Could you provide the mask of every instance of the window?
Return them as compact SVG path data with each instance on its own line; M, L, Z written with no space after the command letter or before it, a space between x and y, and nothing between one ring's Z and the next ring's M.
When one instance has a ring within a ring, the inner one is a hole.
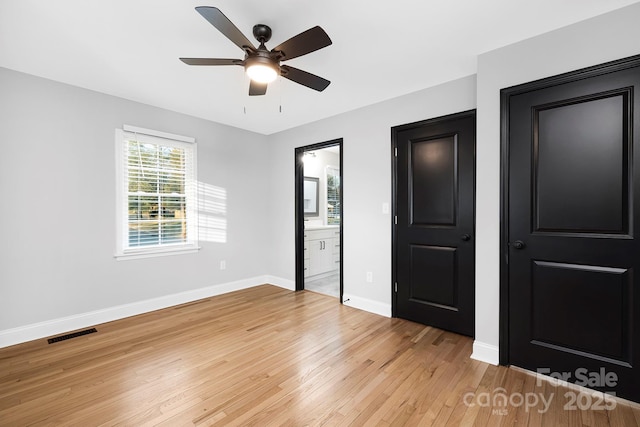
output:
M118 231L116 257L135 258L197 250L196 185L196 145L194 139L125 125L123 130L116 129L117 219Z
M326 166L327 188L327 225L335 225L340 224L341 211L340 198L340 169L332 166Z

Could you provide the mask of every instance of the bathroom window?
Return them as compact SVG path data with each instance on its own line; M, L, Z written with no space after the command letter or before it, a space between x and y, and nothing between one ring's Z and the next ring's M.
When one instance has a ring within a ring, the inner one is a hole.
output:
M340 169L332 166L327 166L326 170L327 196L327 225L336 225L340 224L341 218L340 191Z

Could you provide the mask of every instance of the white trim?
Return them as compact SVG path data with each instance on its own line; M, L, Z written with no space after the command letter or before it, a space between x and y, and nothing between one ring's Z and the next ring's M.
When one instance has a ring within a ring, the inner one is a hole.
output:
M198 211L197 150L197 145L194 138L131 126L123 124L123 129L115 128L115 143L116 201L115 205L116 217L116 245L114 253L114 257L119 260L128 260L189 253L196 253L201 249L198 245L199 229ZM172 146L191 154L191 161L185 169L185 177L189 178L188 184L185 194L187 202L187 243L171 245L156 245L126 248L128 240L128 214L126 209L127 179L125 161L125 141L131 137L130 132L134 132L136 141L143 142L147 134L147 142L157 145Z
M180 141L188 143L194 143L196 142L195 138L159 131L128 125L124 124L122 128L124 131L158 137L160 138Z
M264 279L265 283L277 286L288 290L295 291L295 281L274 276L266 275Z
M124 172L124 167L122 159L123 155L122 148L122 141L124 138L124 131L120 129L115 129L115 174L116 196L116 201L114 205L115 210L116 242L115 253L116 255L122 251L122 242L126 241L125 228L126 220L123 219L122 206L121 207L124 191L125 191L122 179Z
M202 247L193 246L191 247L182 247L174 249L166 248L159 249L153 250L150 249L143 251L136 252L132 251L127 251L123 253L117 253L113 256L119 261L148 258L163 256L174 255L197 253Z
M33 340L85 328L112 321L206 298L269 283L273 279L275 285L281 286L287 281L265 275L178 293L122 305L56 319L15 328L0 331L0 348L22 343Z
M391 305L383 303L369 299L348 294L344 293L343 296L343 304L352 307L372 313L380 315L386 317L391 317Z
M475 340L473 344L473 351L471 357L472 359L488 363L494 365L499 365L499 348L496 346L480 342Z

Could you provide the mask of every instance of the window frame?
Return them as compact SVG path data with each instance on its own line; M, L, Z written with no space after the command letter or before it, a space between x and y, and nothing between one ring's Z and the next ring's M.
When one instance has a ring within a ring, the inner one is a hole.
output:
M336 177L341 181L340 168L332 165L325 165L325 178L326 196L325 198L326 202L325 211L326 217L326 221L327 225L339 225L342 220L342 206L340 206L338 216L330 215L329 208L329 179L330 171L336 172L338 173L330 173L334 178ZM340 182L339 185L334 187L338 192L340 189ZM340 202L339 194L335 201ZM330 222L330 219L339 220L336 222Z
M197 214L198 210L197 191L197 145L194 138L127 125L123 125L122 129L117 128L115 132L116 194L116 242L115 259L121 260L145 258L197 252L200 248L198 242L198 221ZM125 154L125 141L131 140L131 134L140 143L146 143L182 148L191 150L192 164L185 167L187 186L185 193L187 205L186 212L187 222L187 242L171 244L129 247L129 220L127 179L125 175L128 170L128 163Z

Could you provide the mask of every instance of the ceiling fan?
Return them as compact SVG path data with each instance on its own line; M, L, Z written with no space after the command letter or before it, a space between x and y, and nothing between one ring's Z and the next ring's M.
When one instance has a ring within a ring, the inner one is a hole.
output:
M262 24L254 25L253 34L259 43L259 48L255 47L233 23L216 7L200 6L195 10L230 40L245 52L245 59L207 58L180 58L181 61L189 65L210 66L233 65L243 66L250 79L249 96L265 95L268 84L276 79L278 75L302 85L322 92L331 82L319 76L280 63L312 52L331 45L332 41L321 27L316 26L291 38L269 51L264 44L270 40L272 33L270 26Z

